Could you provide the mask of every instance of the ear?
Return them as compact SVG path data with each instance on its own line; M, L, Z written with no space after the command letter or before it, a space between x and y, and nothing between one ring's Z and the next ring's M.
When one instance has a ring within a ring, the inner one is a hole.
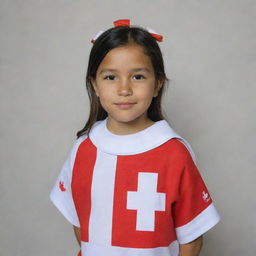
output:
M91 77L90 82L94 89L96 95L99 97L99 94L97 85L96 81L92 78Z
M160 90L163 85L164 81L161 79L159 79L156 83L154 91L154 93L153 97L157 97L158 95L159 90Z

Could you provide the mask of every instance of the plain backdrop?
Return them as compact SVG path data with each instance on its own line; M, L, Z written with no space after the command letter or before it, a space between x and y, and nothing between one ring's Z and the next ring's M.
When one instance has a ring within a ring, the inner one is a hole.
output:
M256 123L255 117L256 29L256 2L252 0L157 0L102 1L34 0L0 0L0 73L1 77L0 92L0 144L1 148L0 165L0 256L15 256L76 255L78 248L71 226L52 204L49 198L50 191L76 137L76 132L83 127L88 117L89 103L84 81L89 53L92 46L90 41L99 30L104 30L113 26L112 21L123 18L130 18L132 24L153 28L164 36L164 40L160 45L164 57L166 72L171 81L164 97L163 106L167 119L175 130L190 142L196 154L199 168L222 218L221 222L205 235L202 256L256 256L256 226L255 173Z

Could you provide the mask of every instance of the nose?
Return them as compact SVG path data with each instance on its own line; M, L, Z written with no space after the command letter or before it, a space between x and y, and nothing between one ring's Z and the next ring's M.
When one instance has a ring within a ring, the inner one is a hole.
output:
M130 79L122 79L119 84L118 87L118 94L122 96L130 95L132 94L132 90L131 83L129 80Z

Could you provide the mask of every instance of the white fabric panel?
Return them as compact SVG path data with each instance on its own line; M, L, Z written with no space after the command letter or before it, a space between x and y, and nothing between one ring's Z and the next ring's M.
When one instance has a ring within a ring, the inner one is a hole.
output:
M91 212L89 226L89 239L90 243L104 245L110 245L112 237L112 224L113 208L114 188L117 156L110 155L103 152L97 149L97 157L94 169L92 182L91 203Z
M177 241L173 241L168 247L146 248L140 249L142 248L129 248L114 246L101 246L103 245L97 246L97 245L84 242L83 241L81 245L82 249L82 255L89 256L94 256L98 255L107 256L121 256L119 255L126 256L153 256L157 255L162 256L178 256L179 252L179 245Z

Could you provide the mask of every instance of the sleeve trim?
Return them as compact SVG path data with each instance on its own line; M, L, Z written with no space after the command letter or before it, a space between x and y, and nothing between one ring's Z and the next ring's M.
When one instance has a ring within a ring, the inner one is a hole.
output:
M211 204L202 212L191 221L185 225L176 228L176 233L178 242L181 244L189 243L206 232L214 226L220 221L220 217L214 205L212 204Z
M50 196L50 198L53 203L56 207L70 223L75 226L80 227L80 224L78 219L74 216L71 215L73 214L70 214L66 208L67 207L64 207L61 201L57 199L57 196L56 198L54 193L51 193Z

